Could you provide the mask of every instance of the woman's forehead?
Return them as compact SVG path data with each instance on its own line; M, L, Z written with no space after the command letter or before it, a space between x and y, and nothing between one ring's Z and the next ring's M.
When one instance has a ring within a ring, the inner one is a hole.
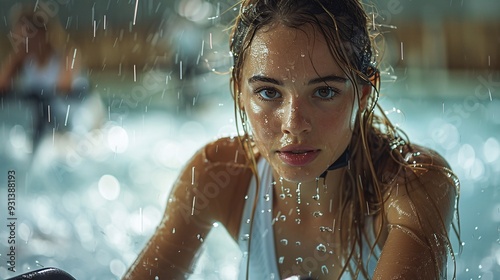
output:
M292 69L302 68L306 71L311 71L326 74L331 74L340 68L332 55L324 37L318 30L310 25L305 25L301 27L297 28L288 27L281 24L275 24L275 25L263 28L257 31L249 47L243 67L252 72L263 72L284 70L288 71Z

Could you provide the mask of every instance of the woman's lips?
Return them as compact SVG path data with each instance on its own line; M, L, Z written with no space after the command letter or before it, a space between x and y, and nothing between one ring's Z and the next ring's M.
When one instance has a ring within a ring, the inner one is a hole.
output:
M287 147L278 151L277 150L278 157L285 163L292 166L304 166L308 164L314 160L319 154L320 150L309 148L293 148Z

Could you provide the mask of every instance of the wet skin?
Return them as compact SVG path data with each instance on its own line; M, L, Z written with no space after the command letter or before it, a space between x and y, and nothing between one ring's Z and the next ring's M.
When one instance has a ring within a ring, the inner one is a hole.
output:
M351 139L353 123L359 106L351 83L331 54L323 37L312 26L304 26L299 29L295 29L276 24L268 28L263 28L257 32L246 55L240 82L242 105L248 116L257 147L261 153L269 162L275 171L275 177L282 177L287 181L304 184L312 182L343 153ZM361 103L362 109L365 105L366 95L362 95Z
M274 192L276 197L273 203L273 217L286 216L286 220L279 219L273 224L274 229L277 258L282 258L279 265L282 277L293 275L306 275L311 270L315 276L324 277L324 269L328 269L328 277L339 274L340 261L335 254L340 246L340 235L328 231L322 232L320 228L331 228L335 227L332 223L341 190L340 181L343 169L330 171L326 182L319 181L321 188L319 197L313 198L317 193L317 179L346 149L352 137L354 122L358 108L364 108L370 88L362 86L360 107L351 83L331 54L323 37L312 26L304 26L299 29L294 29L278 24L258 30L246 55L240 82L241 96L241 103L248 117L255 142L259 151L272 166L276 183ZM283 199L279 197L283 190L289 190L291 195ZM326 252L322 252L317 248L324 245ZM298 227L311 230L298 231ZM322 213L319 218L314 213ZM323 183L329 187L323 189Z

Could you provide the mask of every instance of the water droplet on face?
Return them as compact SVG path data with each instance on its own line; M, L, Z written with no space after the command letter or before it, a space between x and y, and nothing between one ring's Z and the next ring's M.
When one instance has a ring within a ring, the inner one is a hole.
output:
M302 257L297 257L296 260L296 264L299 264L303 262L303 261Z
M286 195L284 194L280 194L279 196L281 199L285 199L286 197Z
M320 244L315 248L319 251L322 252L326 252L326 246L324 244Z
M296 241L295 244L296 246L300 246L301 244L301 242L300 241Z
M317 211L313 212L313 214L314 217L319 217L323 216L323 213L320 211Z
M318 201L320 197L319 194L315 194L317 195L313 195L312 198L317 201L317 199Z
M279 259L279 264L282 264L284 260L284 256L281 256Z
M321 272L322 270L323 275L327 275L329 272L327 267L325 266L327 265L323 265L321 268Z
M286 221L286 216L285 215L281 215L279 219L282 221Z
M288 240L286 239L281 239L280 242L281 244L286 246L287 244L288 246Z
M323 226L320 226L320 231L323 232L332 232L333 230L331 228Z
M298 225L299 224L301 223L301 219L300 218L296 218L295 221Z

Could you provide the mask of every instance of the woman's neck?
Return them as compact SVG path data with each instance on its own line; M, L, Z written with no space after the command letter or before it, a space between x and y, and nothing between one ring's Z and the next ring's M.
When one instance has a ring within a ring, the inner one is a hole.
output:
M281 208L282 210L289 209L295 209L300 212L300 208L309 208L311 207L321 209L321 211L331 212L339 206L342 190L342 179L344 175L346 167L330 171L326 177L307 182L292 182L281 179L275 179L273 183L274 187L274 195L275 207ZM279 178L275 172L274 178Z

